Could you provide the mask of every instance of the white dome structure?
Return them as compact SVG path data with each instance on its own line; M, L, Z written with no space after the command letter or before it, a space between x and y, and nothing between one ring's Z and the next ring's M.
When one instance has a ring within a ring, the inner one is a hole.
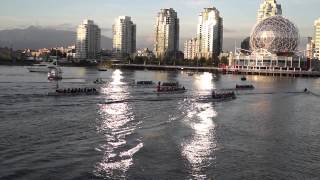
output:
M266 51L273 54L293 54L296 50L298 46L299 42L299 32L296 26L291 22L287 19L281 16L273 16L263 20L257 24L255 26L252 31L250 39L250 46L252 51L257 52Z

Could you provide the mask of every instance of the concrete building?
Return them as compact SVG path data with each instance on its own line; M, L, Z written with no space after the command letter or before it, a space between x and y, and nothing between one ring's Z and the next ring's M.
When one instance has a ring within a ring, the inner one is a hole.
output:
M155 29L155 36L154 53L157 59L158 58L162 59L165 57L175 56L179 49L179 20L177 14L177 13L174 9L170 8L171 9L161 9L156 18Z
M136 51L135 56L140 57L145 57L149 59L153 59L155 57L152 51L147 48L143 48L145 49L140 49Z
M315 49L315 45L314 41L312 37L308 37L306 48L305 56L309 59L314 59L315 57L315 51L316 53ZM316 52L319 53L319 51Z
M125 56L132 55L136 50L136 25L132 22L131 17L127 16L119 16L119 17L115 19L115 23L113 26L113 48L114 52L123 56Z
M92 59L96 59L100 56L101 46L101 31L99 27L95 24L94 25L94 21L85 19L78 27L77 30L76 52L76 58L80 60Z
M278 15L282 15L282 9L280 4L278 4L276 0L264 0L264 1L260 6L259 11L258 9L257 21L260 22L264 19L265 19L272 16Z
M218 10L214 7L210 8L205 8L203 12L200 13L197 31L197 42L198 40L197 55L195 55L199 58L202 58L209 59L213 57L218 57L222 50L223 40L223 20L220 16L220 14Z
M320 18L318 19L314 22L315 35L314 33L314 47L315 45L314 53L314 57L319 60L320 60Z
M193 38L189 40L187 40L184 44L184 58L187 59L192 60L196 58L197 48L197 38Z

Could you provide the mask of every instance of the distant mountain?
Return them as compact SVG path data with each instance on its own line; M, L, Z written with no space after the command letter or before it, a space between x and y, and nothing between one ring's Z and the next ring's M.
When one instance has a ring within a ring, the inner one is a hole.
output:
M47 48L59 46L66 46L70 45L75 44L76 37L76 33L72 31L60 30L49 28L37 27L35 26L31 26L25 29L20 29L0 30L0 47L11 47L11 46L15 49L26 49L24 48L37 49L47 47ZM109 37L101 36L101 48L112 49L112 41Z
M66 46L70 45L75 44L76 34L75 32L68 30L62 30L58 28L50 27L47 28L35 26L31 26L25 29L20 29L0 30L0 47L11 47L11 46L15 49L23 49L28 48L33 49L37 49L45 47L49 48L59 46ZM235 38L228 37L224 37L223 46L223 51L234 51L235 42L238 48L240 44L245 37L233 37ZM145 36L137 38L139 48L147 47L151 49L153 48L153 39L149 37L143 37ZM101 47L104 49L112 49L112 39L103 35L101 38ZM305 49L306 41L306 37L301 37L300 42L299 49ZM183 51L184 43L188 38L180 37L180 50Z

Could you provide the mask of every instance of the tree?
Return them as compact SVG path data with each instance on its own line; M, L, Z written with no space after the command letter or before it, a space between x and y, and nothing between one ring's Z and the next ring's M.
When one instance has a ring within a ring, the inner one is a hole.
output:
M223 56L220 61L221 64L228 65L229 63L228 57L224 56Z
M137 56L134 58L134 63L137 64L144 64L144 62L146 62L148 58L147 57L143 57Z
M212 63L210 64L212 64L216 67L218 67L219 63L219 57L218 56L214 54L212 58Z
M199 60L199 66L204 66L204 65L206 61L207 60L203 57L202 56Z

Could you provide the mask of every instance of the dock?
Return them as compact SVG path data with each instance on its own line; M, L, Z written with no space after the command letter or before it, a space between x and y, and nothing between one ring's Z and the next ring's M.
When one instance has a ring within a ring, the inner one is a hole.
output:
M185 66L160 65L155 65L133 64L114 64L113 63L112 68L129 69L138 69L145 70L143 69L152 70L177 70L194 71L209 72L213 72L227 74L249 75L273 76L295 77L320 77L320 71L316 71L294 70L279 70L267 69L269 70L261 69L252 69L230 68L208 67Z

